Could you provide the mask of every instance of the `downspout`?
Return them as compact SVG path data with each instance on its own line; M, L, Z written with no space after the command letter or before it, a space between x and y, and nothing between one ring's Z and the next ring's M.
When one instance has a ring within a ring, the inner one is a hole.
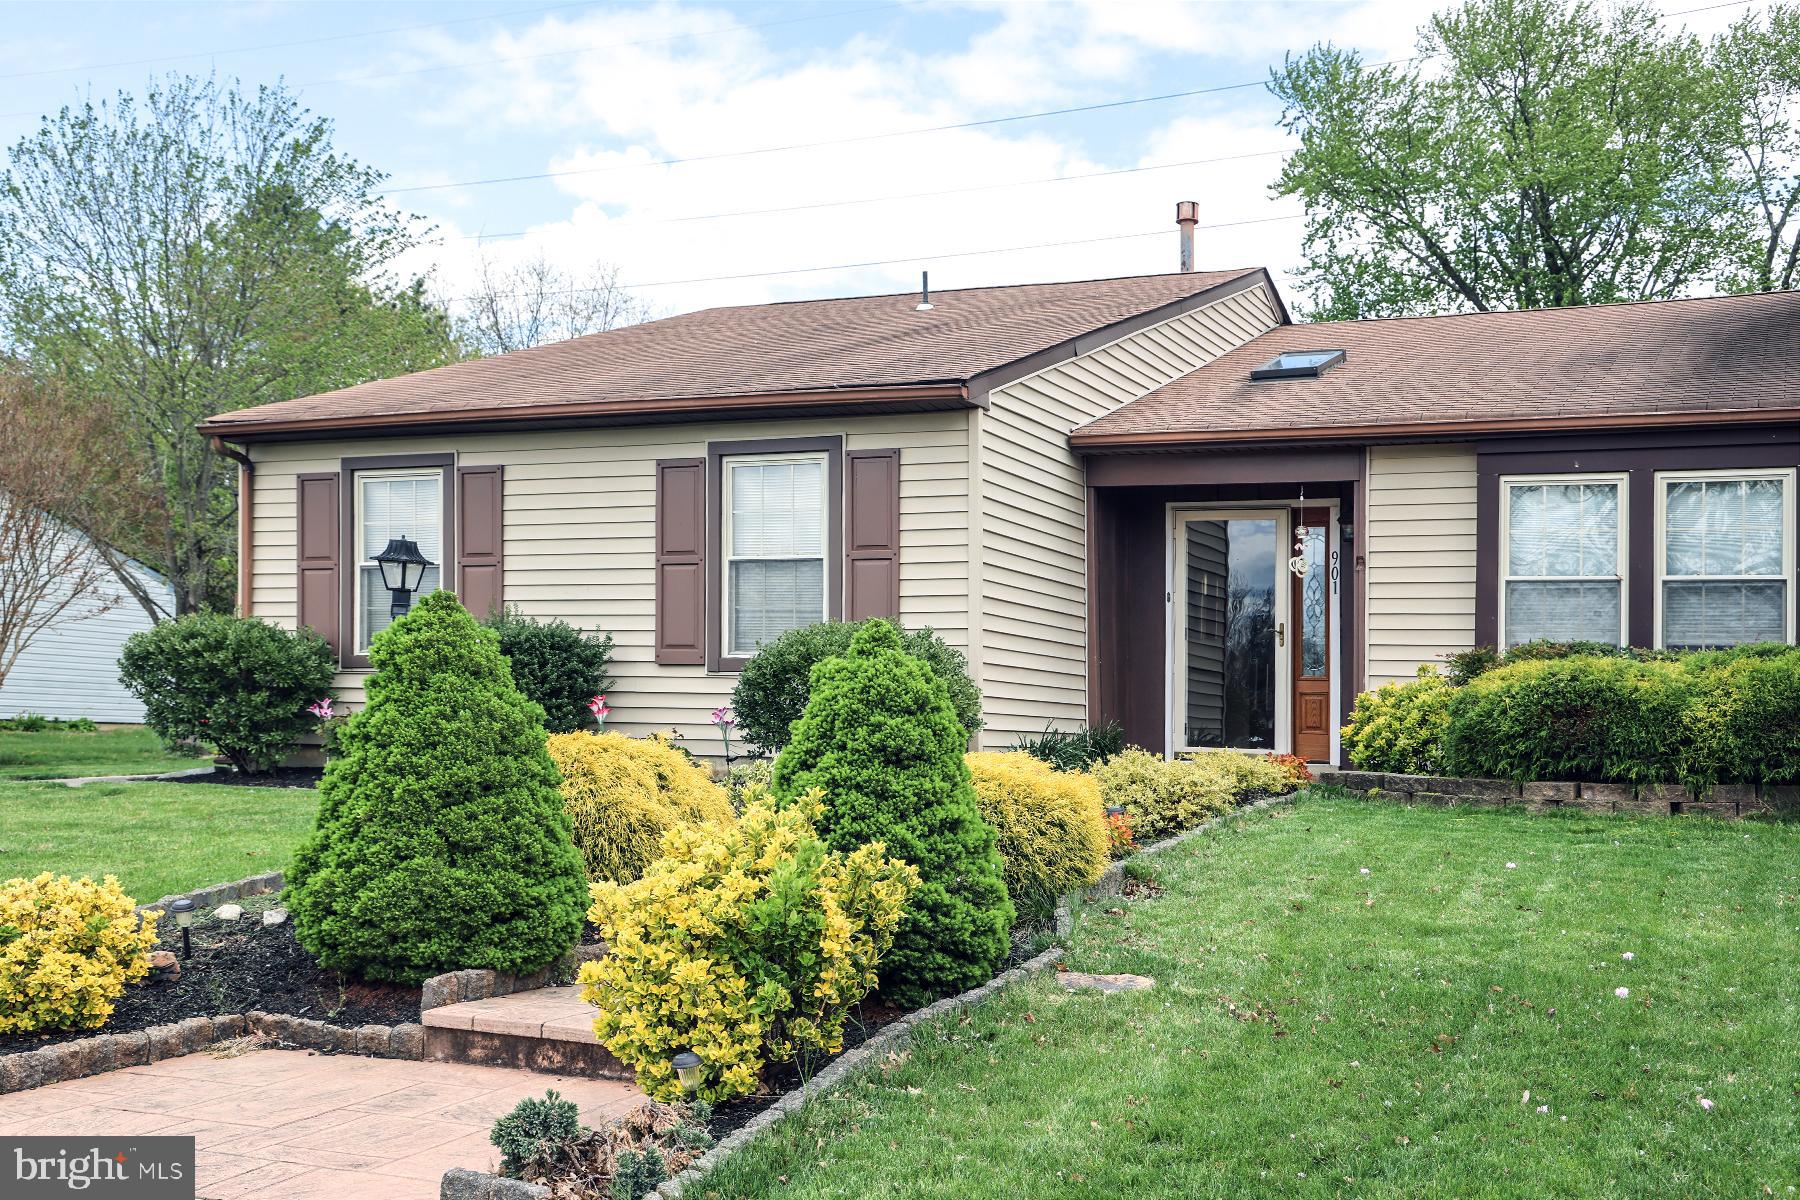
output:
M209 438L210 449L215 453L233 460L238 464L237 596L236 610L240 617L252 616L252 598L250 578L251 556L252 481L254 469L254 462L245 452L227 444L222 437L216 435Z

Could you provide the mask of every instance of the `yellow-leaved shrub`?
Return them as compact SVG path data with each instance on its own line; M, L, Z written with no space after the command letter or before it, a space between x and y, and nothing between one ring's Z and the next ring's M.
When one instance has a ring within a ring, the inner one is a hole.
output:
M678 826L732 820L732 807L726 791L713 782L710 773L668 742L655 738L635 739L613 732L550 735L547 748L562 777L561 792L572 823L573 841L582 854L590 880L628 882L639 878L659 852L664 835Z
M1171 761L1133 746L1090 769L1099 784L1104 805L1125 807L1138 843L1149 843L1188 829L1262 795L1283 794L1298 786L1293 772L1266 755L1217 750L1188 754Z
M610 952L580 969L584 998L598 1007L595 1034L619 1060L635 1069L639 1086L652 1097L672 1100L682 1094L670 1060L684 1049L698 1054L706 1072L698 1097L712 1102L753 1093L764 1064L841 1050L846 1011L871 990L919 872L872 842L846 854L828 850L813 828L823 806L815 789L777 809L767 793L753 788L740 819L676 826L664 836L662 853L634 883L595 882L590 916Z
M133 903L110 874L98 883L89 878L73 879L44 872L32 879L14 878L0 886L0 1034L99 1027L108 1019L126 983L141 979L148 973L148 953L156 943L156 924L161 912L147 912L140 922Z
M1109 860L1109 841L1099 787L1092 775L1060 771L1024 752L971 752L966 757L982 815L997 832L1005 883L1016 905L1050 899L1098 881Z

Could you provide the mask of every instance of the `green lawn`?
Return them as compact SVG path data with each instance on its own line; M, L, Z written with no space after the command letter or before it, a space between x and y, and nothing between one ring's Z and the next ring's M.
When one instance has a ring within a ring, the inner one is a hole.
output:
M298 842L310 831L318 805L314 790L166 783L96 783L73 789L55 783L0 782L0 880L47 871L74 876L116 874L127 892L140 901L286 867Z
M0 732L0 779L39 779L134 774L158 774L206 765L209 759L168 754L151 731L141 728L124 728L88 733L62 732Z
M1153 860L1161 898L1105 901L1082 912L1066 960L1075 969L1154 975L1159 986L1145 993L1069 996L1045 978L1012 989L968 1016L917 1030L910 1052L780 1126L703 1185L709 1197L857 1197L1510 1197L1787 1196L1800 1180L1800 826L1429 808L1419 810L1318 793L1289 809L1258 813Z

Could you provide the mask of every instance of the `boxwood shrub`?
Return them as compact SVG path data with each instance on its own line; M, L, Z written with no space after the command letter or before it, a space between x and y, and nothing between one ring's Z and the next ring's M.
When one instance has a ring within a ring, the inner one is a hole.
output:
M812 696L773 768L773 791L786 804L817 787L825 799L819 832L831 849L848 853L873 842L918 868L922 881L910 900L890 957L881 970L881 990L886 998L909 1007L986 982L1006 957L1015 910L1007 894L995 832L980 813L964 754L968 735L953 706L945 681L907 649L896 626L877 618L858 628L845 654L824 659L812 673Z
M477 624L450 592L433 592L373 640L366 706L350 716L320 785L317 827L295 855L285 894L297 939L322 965L369 979L413 983L454 968L487 968L521 975L542 968L573 947L580 935L588 885L546 744L542 710L516 689L494 632Z
M811 693L812 668L823 660L845 654L862 622L821 622L787 632L759 648L741 671L731 700L739 733L752 748L771 756L787 744L792 726L804 713ZM926 664L943 687L966 740L983 728L980 693L969 676L966 657L928 628L908 631L888 621L900 634L901 649Z
M607 692L611 685L608 666L613 650L613 637L584 631L561 620L541 621L522 615L516 607L509 606L484 622L498 633L501 653L507 658L516 687L545 710L545 726L550 733L565 733L594 726L594 719L587 706L592 697Z
M1629 784L1680 782L1697 791L1718 782L1800 783L1800 648L1779 644L1760 644L1682 655L1642 651L1523 658L1469 674L1464 685L1423 670L1420 679L1360 696L1344 735L1351 764L1358 769L1503 778L1512 780L1559 779Z

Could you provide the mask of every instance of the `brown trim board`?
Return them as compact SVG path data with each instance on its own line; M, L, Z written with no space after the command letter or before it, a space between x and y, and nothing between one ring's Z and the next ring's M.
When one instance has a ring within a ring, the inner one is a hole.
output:
M1676 426L1751 425L1800 421L1800 407L1769 409L1578 415L1548 418L1500 418L1460 421L1431 421L1333 426L1310 426L1218 431L1168 430L1138 433L1084 434L1078 429L1069 435L1070 446L1078 453L1100 454L1107 451L1172 450L1263 443L1325 442L1330 443L1395 440L1458 441L1477 434L1612 430L1625 431Z
M348 670L368 670L371 666L368 656L357 651L355 617L355 583L359 565L354 555L356 510L355 501L355 474L359 471L412 469L437 467L442 469L443 541L440 568L441 585L445 590L456 591L455 455L450 453L433 453L342 458L340 462L340 619L341 637L340 666Z
M844 437L836 435L708 442L706 460L706 665L709 672L726 673L741 671L748 658L725 655L723 641L723 607L724 563L722 541L723 512L722 461L725 457L824 452L826 457L827 534L825 552L826 618L839 621L843 612Z
M961 381L938 381L913 384L839 388L771 393L720 395L633 400L583 401L551 404L346 415L278 420L231 420L231 413L201 423L200 432L239 443L260 440L303 440L293 435L363 430L411 433L423 428L476 430L495 427L520 428L649 424L687 419L721 420L757 416L849 415L861 410L890 411L927 410L970 406L969 388Z

